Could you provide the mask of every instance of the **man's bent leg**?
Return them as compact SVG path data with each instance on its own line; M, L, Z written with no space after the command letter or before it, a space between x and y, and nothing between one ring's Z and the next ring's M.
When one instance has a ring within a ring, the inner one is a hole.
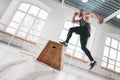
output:
M85 53L89 59L90 61L94 61L93 57L92 57L90 52L86 47L87 42L88 38L86 37L81 37L80 40L81 44L81 48Z
M93 57L92 57L90 52L86 47L87 42L88 38L86 37L81 37L80 41L81 43L81 47L82 49L85 53L89 59L91 61L89 70L90 70L95 66L97 62L95 61L94 61Z
M67 37L65 41L67 43L68 43L71 37L73 32L77 32L79 29L79 27L72 27L74 28L70 28L68 32Z
M62 44L67 47L67 45L71 37L73 32L78 32L79 28L80 27L73 27L69 29L66 40L63 42L59 42Z

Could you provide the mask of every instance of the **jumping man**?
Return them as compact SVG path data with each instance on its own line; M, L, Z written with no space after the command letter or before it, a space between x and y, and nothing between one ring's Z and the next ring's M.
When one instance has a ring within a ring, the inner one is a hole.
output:
M103 20L97 15L99 14L91 13L86 13L82 8L79 12L75 12L73 18L72 19L72 23L77 23L80 25L75 27L70 28L68 33L67 36L66 40L62 42L59 42L62 44L67 47L69 41L71 37L73 32L75 32L75 33L80 35L80 38L81 48L85 53L89 59L90 61L90 66L89 70L90 70L94 67L97 62L98 61L95 61L91 55L90 51L86 48L86 46L88 39L90 36L90 30L91 32L90 23L90 17L94 17L98 22L100 24L104 23L103 22ZM77 16L82 17L80 19L76 20L75 17Z

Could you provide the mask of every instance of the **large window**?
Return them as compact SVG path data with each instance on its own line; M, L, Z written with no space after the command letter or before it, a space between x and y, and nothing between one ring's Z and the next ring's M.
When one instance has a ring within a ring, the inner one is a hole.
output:
M88 61L88 59L84 53L81 48L80 41L80 36L78 34L74 33L73 33L71 38L68 44L68 47L66 49L66 54L70 55L79 59L81 59L87 61ZM60 37L59 36L60 41L65 41L65 39L66 39L69 28L75 26L80 26L78 24L74 24L70 22L72 21L66 21L62 30Z
M104 67L117 72L120 72L120 41L114 39L109 37L107 37L106 40L103 54L102 62L101 66L102 64L102 67Z
M8 28L7 27L6 32L8 32L16 35L27 39L30 40L37 42L39 39L40 34L43 27L47 18L48 14L48 12L43 9L33 5L25 3L21 3L11 21Z

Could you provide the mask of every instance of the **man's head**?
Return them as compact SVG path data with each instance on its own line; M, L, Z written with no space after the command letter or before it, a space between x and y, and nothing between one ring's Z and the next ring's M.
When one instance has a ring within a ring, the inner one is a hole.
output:
M83 15L85 11L82 9L80 9L79 13L80 13L79 17L83 16Z

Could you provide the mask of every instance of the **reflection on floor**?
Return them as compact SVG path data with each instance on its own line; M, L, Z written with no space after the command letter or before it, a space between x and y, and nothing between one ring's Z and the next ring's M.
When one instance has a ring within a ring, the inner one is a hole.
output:
M89 72L79 69L75 67L70 67L70 70L69 68L68 70L69 65L68 67L67 64L65 64L64 69L60 71L58 71L40 62L35 60L36 58L36 56L34 55L17 48L9 46L5 45L7 44L0 43L0 80L106 80L106 79L100 76L93 74L92 74Z

